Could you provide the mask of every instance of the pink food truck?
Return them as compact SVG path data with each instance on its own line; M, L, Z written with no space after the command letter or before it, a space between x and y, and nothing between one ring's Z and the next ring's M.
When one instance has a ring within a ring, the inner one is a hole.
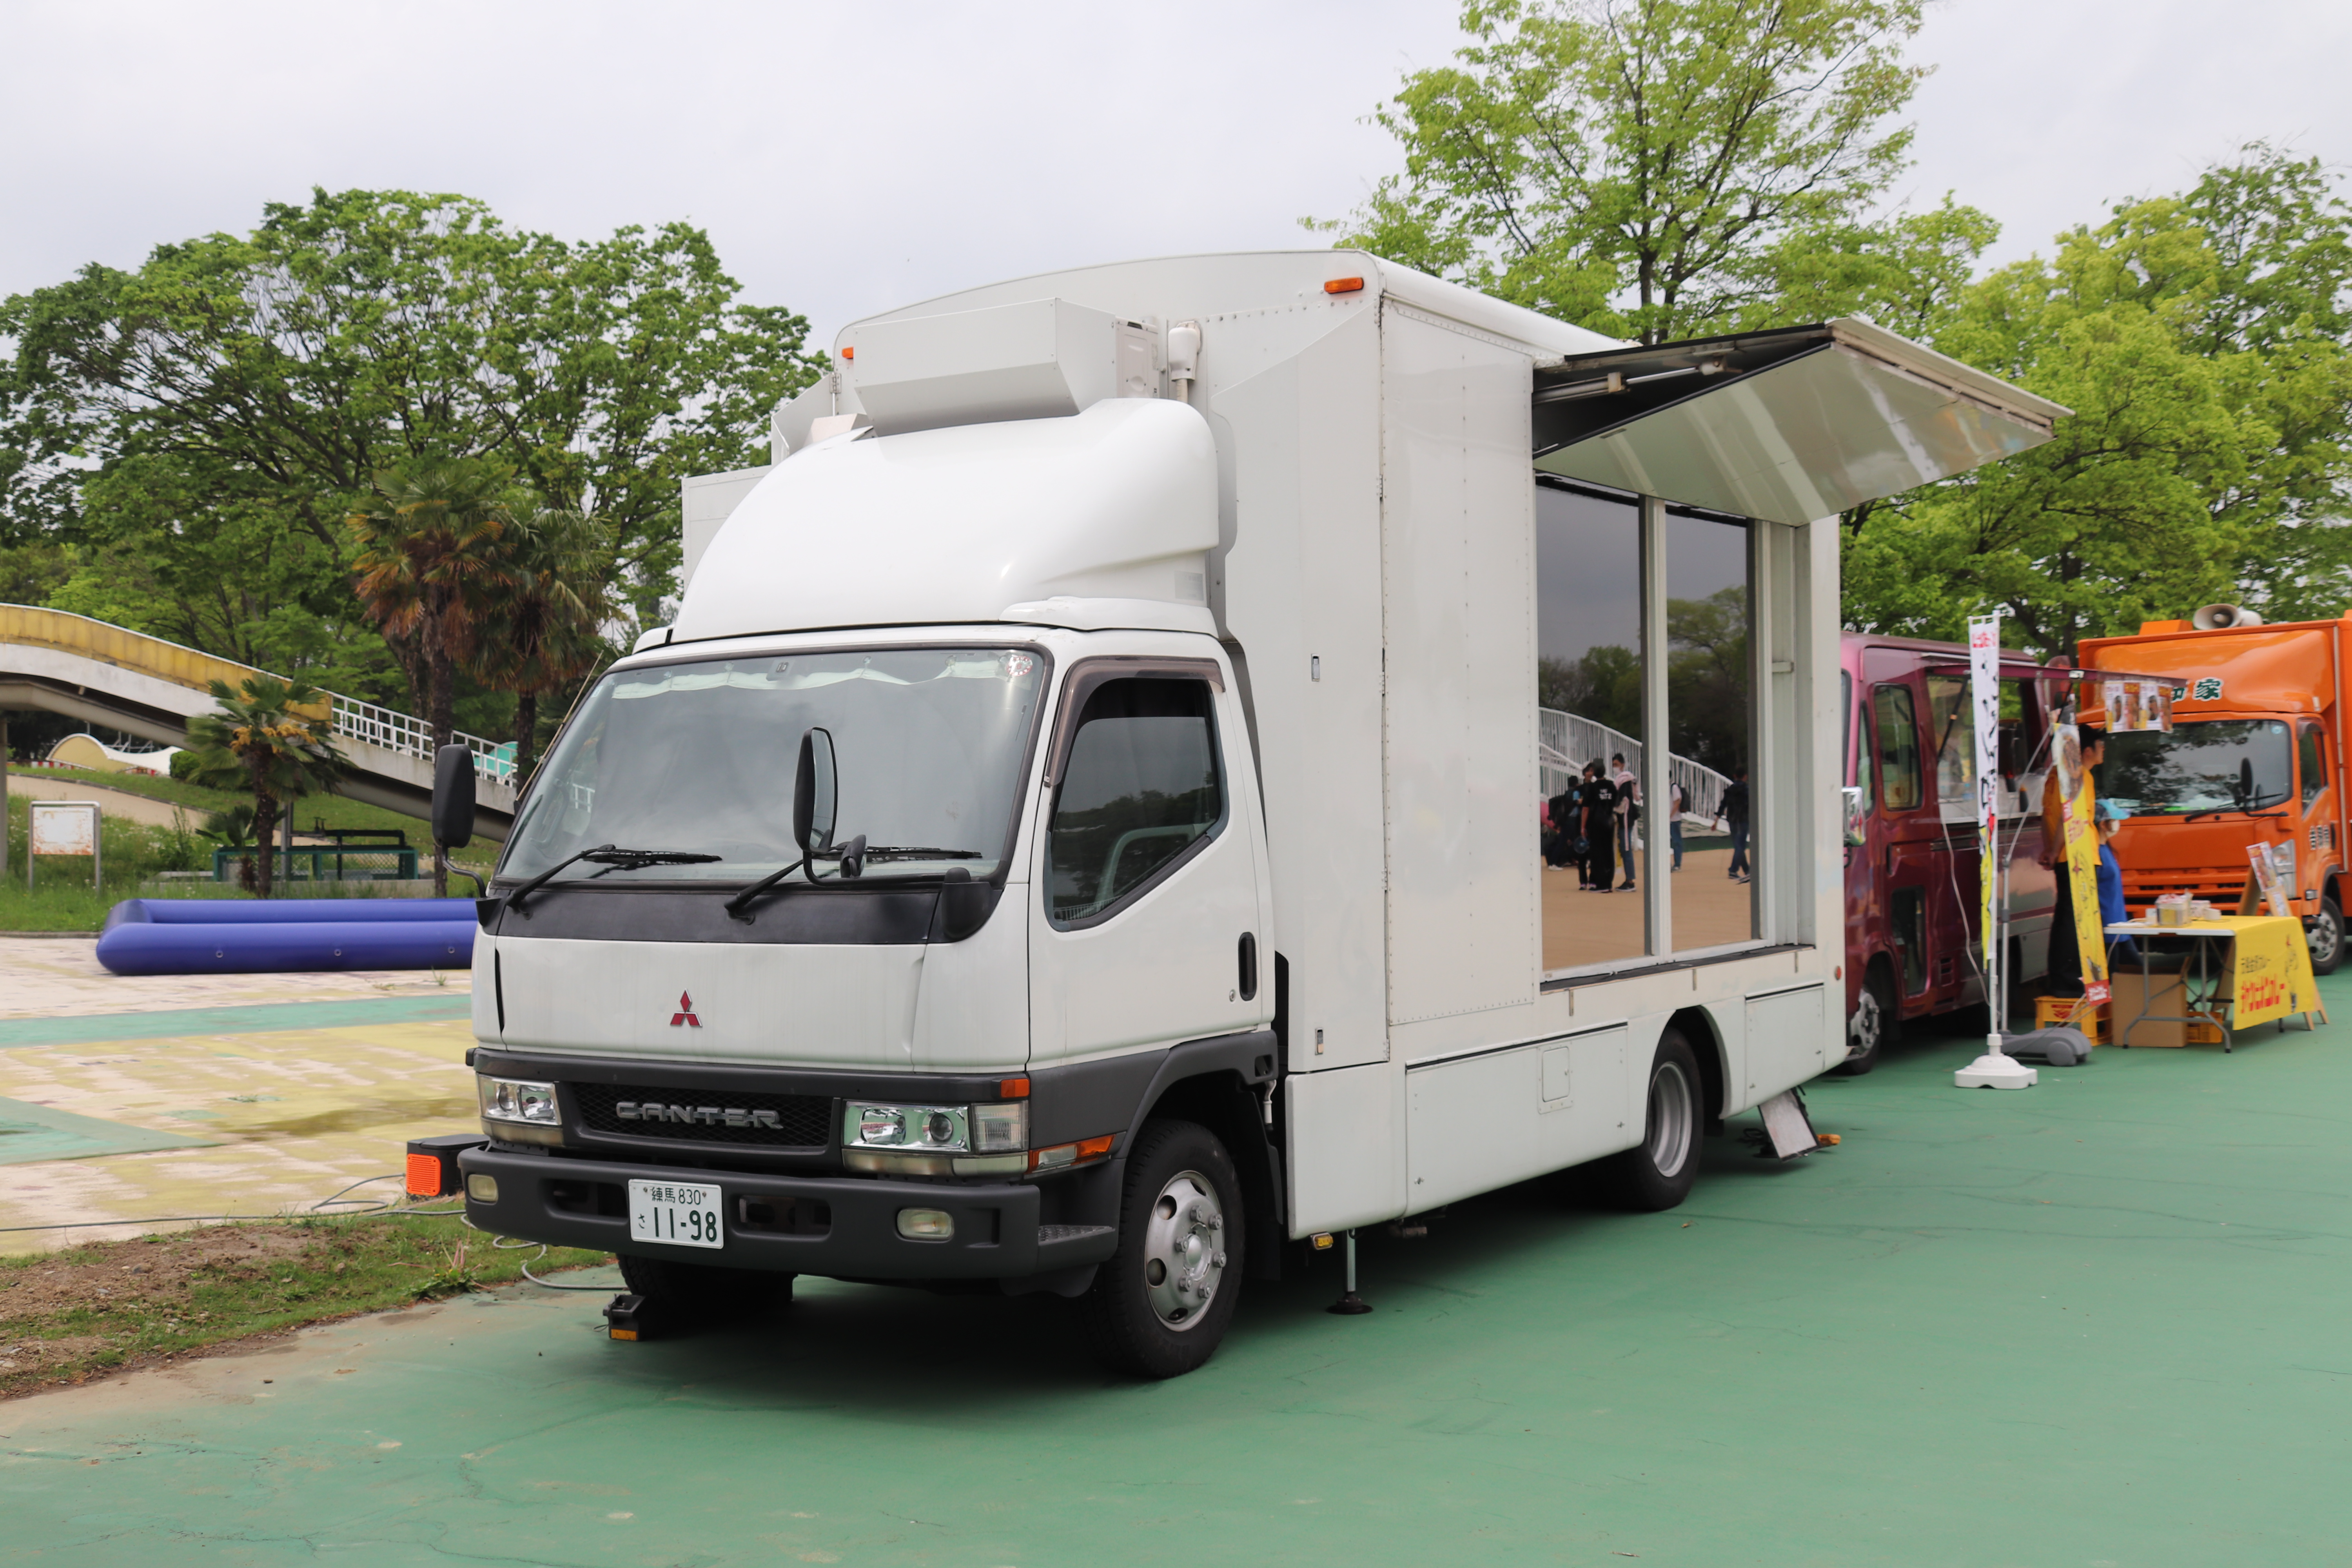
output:
M1906 1021L1980 1005L1986 1000L1978 942L1981 903L1973 737L1969 721L1967 650L1961 645L1851 633L1842 637L1846 910L1844 981L1849 1023L1849 1056L1838 1071L1867 1072ZM2049 763L2045 738L2068 693L2072 669L2011 654L2002 660L1999 810L2008 869L2009 973L2022 984L2045 975L2055 896L2054 878L2042 864L2042 788Z

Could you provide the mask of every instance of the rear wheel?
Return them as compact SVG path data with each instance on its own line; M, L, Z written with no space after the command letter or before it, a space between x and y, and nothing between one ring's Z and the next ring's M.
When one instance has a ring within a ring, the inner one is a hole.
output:
M1643 1142L1605 1161L1602 1172L1613 1197L1622 1206L1640 1212L1657 1212L1676 1206L1686 1197L1696 1179L1700 1152L1701 1079L1695 1055L1678 1030L1669 1028L1662 1035L1649 1072Z
M1857 1004L1849 1022L1849 1056L1832 1070L1846 1076L1858 1076L1873 1070L1885 1047L1895 1039L1900 1026L1891 977L1884 963L1873 963L1866 972Z
M2329 895L2323 898L2318 914L2307 931L2311 964L2315 974L2328 974L2336 971L2342 962L2345 945L2344 916L2336 896Z
M1118 1249L1100 1268L1081 1306L1097 1355L1115 1370L1157 1380L1180 1375L1206 1363L1230 1325L1239 1291L1245 1238L1240 1182L1229 1153L1213 1131L1194 1122L1171 1120L1148 1121L1127 1159Z

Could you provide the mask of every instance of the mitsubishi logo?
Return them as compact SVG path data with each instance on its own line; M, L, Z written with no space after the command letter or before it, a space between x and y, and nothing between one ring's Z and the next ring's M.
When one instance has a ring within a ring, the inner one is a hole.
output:
M698 1028L701 1026L694 1010L694 1005L689 994L682 992L679 1001L678 1009L670 1020L670 1027L688 1026Z

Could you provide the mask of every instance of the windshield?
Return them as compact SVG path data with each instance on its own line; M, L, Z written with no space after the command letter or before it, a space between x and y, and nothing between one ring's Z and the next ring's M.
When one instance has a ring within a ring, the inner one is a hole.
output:
M939 875L958 865L977 880L994 876L1009 848L1013 813L1045 662L1034 652L1005 648L925 648L796 653L667 665L609 674L591 694L539 774L499 868L501 879L529 879L594 846L717 855L716 862L633 867L583 863L562 869L556 881L748 883L800 858L793 838L793 791L802 735L814 726L830 733L838 767L836 845L862 834L869 845L863 879ZM818 861L822 876L836 877L838 862Z
M2096 787L2099 799L2112 801L2136 816L2261 808L2284 803L2292 792L2288 725L2277 720L2231 720L2184 722L2169 731L2127 731L2109 733Z

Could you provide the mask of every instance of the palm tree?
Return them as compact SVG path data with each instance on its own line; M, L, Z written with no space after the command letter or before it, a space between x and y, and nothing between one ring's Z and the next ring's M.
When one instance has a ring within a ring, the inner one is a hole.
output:
M453 738L456 670L477 639L476 627L485 604L512 584L502 544L513 526L511 470L482 458L412 458L375 476L376 498L371 506L346 518L356 546L352 564L360 604L403 659L437 749Z
M245 885L265 899L271 897L275 866L269 847L281 809L302 796L329 790L345 763L332 742L329 695L299 680L288 681L256 673L236 691L218 679L209 685L220 712L192 719L187 726L192 781L209 787L249 790L253 799L250 830L260 852L245 865Z
M527 783L531 769L540 696L586 675L609 652L600 630L613 613L604 573L609 543L607 531L597 520L568 509L532 507L516 510L504 552L507 578L485 601L473 641L472 673L487 686L515 692L516 783Z

